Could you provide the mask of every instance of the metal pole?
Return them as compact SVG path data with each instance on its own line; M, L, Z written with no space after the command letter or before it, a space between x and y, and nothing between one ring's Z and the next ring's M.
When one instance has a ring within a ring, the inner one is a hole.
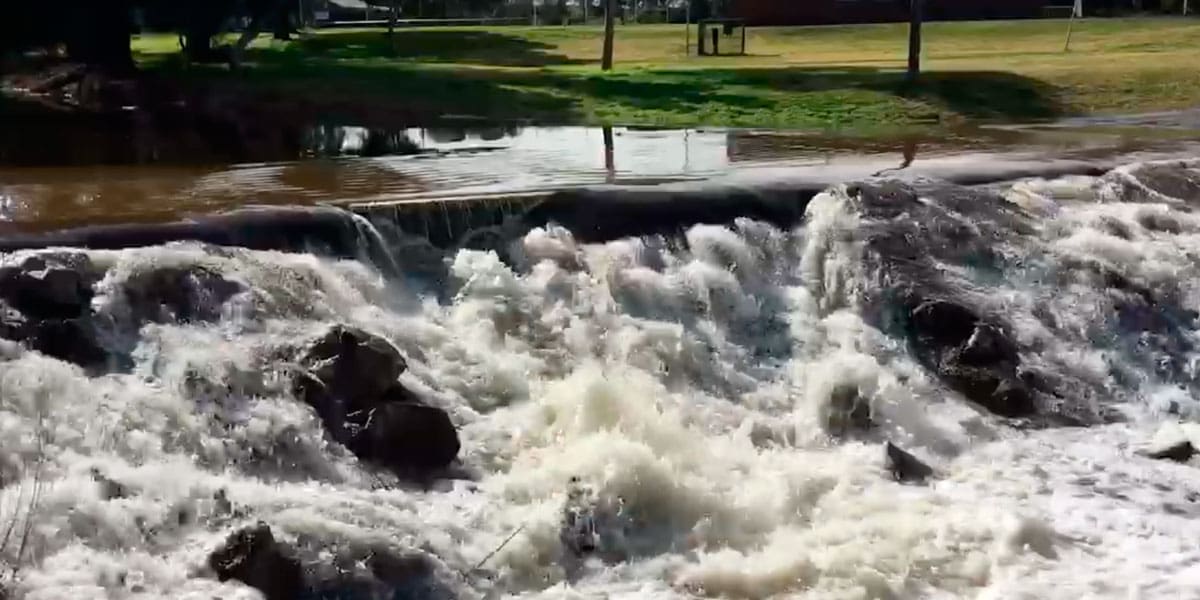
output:
M1076 0L1072 8L1072 12L1069 20L1066 40L1064 48L1064 52L1069 52L1073 33L1073 25L1077 17L1082 17L1082 0Z

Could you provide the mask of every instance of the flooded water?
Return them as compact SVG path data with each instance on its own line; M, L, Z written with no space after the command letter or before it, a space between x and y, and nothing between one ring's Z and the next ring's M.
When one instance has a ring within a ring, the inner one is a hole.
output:
M503 127L372 131L350 127L308 128L282 154L243 161L121 154L101 166L12 159L0 170L0 377L0 528L0 596L25 600L186 598L591 599L1191 599L1200 582L1200 225L1200 137L1186 128L1113 121L868 138L794 132Z
M143 140L87 131L76 139L28 137L0 152L0 231L41 231L81 224L157 222L251 205L349 204L477 195L515 194L603 184L636 185L720 179L806 178L829 183L889 170L973 161L984 168L998 164L1072 160L1109 164L1134 156L1182 154L1200 140L1200 128L1175 130L1096 123L1046 128L1003 128L895 133L877 137L823 133L706 129L656 130L518 126L415 128L385 131L339 126L309 127L289 135L297 141L222 152L211 148L188 154L189 140L177 149L170 139ZM89 159L68 150L74 146L94 144L96 135L125 150ZM255 157L249 162L227 162L243 154Z

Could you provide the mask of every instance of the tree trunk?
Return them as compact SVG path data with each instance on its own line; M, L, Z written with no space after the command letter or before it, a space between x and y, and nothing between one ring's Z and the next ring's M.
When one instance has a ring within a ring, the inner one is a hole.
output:
M295 7L295 0L279 0L270 12L273 29L273 36L275 40L287 41L291 39L291 34L296 32L292 25L291 18L292 8Z
M923 6L924 0L910 0L910 23L907 79L909 83L914 83L918 80L920 72L920 62L922 38L921 33L923 18Z
M395 34L396 23L399 11L399 0L391 0L388 22L388 31L387 33L389 42L390 50L394 56L397 52L397 40Z
M130 42L132 26L129 0L118 0L110 3L88 2L74 15L63 17L71 20L71 32L67 45L68 54L73 59L102 69L116 71L130 71L134 66Z
M613 51L615 28L614 20L617 0L605 0L605 10L604 14L605 24L602 57L602 70L607 71L611 70L613 65Z

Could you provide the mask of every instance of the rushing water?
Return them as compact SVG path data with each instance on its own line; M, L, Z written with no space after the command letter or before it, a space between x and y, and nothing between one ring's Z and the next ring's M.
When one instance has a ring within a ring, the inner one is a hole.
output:
M27 599L255 597L248 587L215 579L205 561L232 530L261 521L315 564L371 547L429 556L437 586L389 597L654 598L1189 598L1200 588L1200 485L1195 466L1147 459L1138 450L1188 438L1200 445L1200 350L1200 162L1118 167L1106 174L1019 179L966 188L927 178L832 185L817 195L739 191L793 202L794 217L710 215L705 185L648 193L607 210L630 231L605 233L557 213L512 209L485 244L435 243L384 212L333 213L363 258L174 242L162 245L82 250L98 271L90 311L104 327L103 347L128 359L88 370L0 340L0 529L7 590ZM408 359L403 385L449 413L463 442L455 475L424 487L402 483L362 463L327 436L318 417L288 390L293 370L279 350L316 336L331 323L349 323L390 340ZM992 323L1013 346L1035 410L1012 418L993 415L929 357L923 330L904 325L906 309L935 300L951 302ZM188 296L190 319L137 319L138 286L146 274L183 268L214 274L235 285L236 293ZM884 469L883 442L893 441L931 465L936 475L924 485L898 484ZM596 538L591 552L579 553L563 516L568 509L584 515ZM673 224L639 231L635 206L666 205ZM19 250L0 256L0 266L20 264L33 254L65 251ZM846 415L844 389L853 389L868 417Z

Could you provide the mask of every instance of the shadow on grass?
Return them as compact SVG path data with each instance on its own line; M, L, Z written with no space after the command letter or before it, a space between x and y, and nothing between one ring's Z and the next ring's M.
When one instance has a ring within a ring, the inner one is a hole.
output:
M863 90L883 93L906 99L929 102L950 112L975 120L1047 119L1070 114L1071 109L1060 101L1057 89L1049 83L1007 72L995 71L936 71L923 73L917 84L910 84L903 72L869 67L794 67L778 69L726 69L658 71L661 76L704 79L708 85L718 87L741 86L799 92L813 92L837 90Z
M375 31L376 46L342 47L336 40L358 39L362 31L315 36L310 42L322 45L300 50L293 46L255 51L248 68L234 74L221 68L176 69L163 62L156 70L209 83L233 83L240 90L271 95L281 107L290 102L311 107L321 119L340 119L347 123L382 122L428 123L448 115L557 124L610 121L615 124L694 123L699 114L728 115L730 121L705 125L765 125L803 127L840 124L893 125L892 120L922 122L938 115L980 121L1044 120L1071 114L1052 84L1006 72L978 71L927 72L916 85L909 85L902 71L859 66L762 68L732 68L619 70L610 74L574 69L493 69L427 64L435 60L476 61L497 65L537 60L561 60L540 53L530 42L486 32L406 32L400 36L442 35L467 38L458 49L435 44L422 51L424 61L367 60L386 50L386 40ZM483 54L482 41L491 38L524 45L525 50ZM598 116L597 107L603 105L605 117Z
M533 67L554 65L585 64L593 61L580 61L549 52L553 46L524 38L486 31L452 30L422 30L398 29L393 38L377 30L334 32L307 36L288 45L256 49L251 52L251 60L267 59L271 54L297 59L356 60L367 59L394 59L421 62Z

